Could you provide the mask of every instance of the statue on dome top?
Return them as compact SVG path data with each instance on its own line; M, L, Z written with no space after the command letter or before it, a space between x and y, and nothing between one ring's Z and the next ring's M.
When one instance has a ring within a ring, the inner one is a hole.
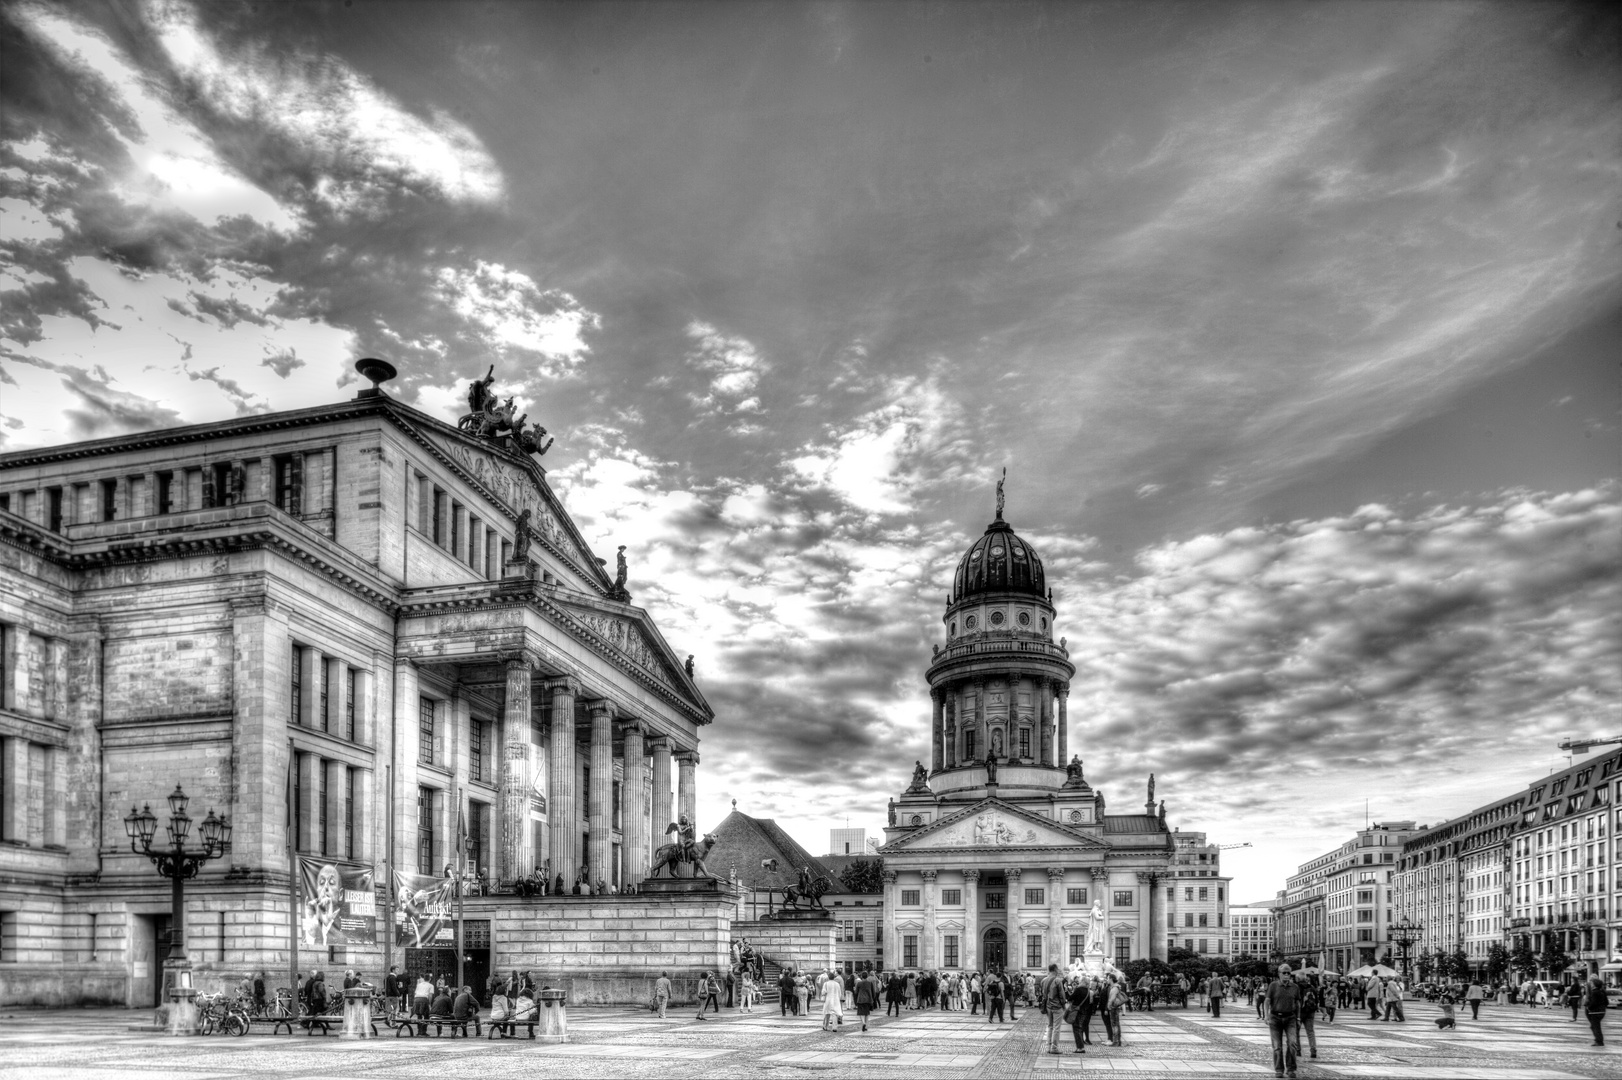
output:
M920 761L915 761L915 767L907 793L929 792L927 771Z
M1002 477L997 481L996 488L996 520L1002 520L1005 505L1004 486L1007 474L1007 469L1005 465L1002 471Z
M1083 772L1083 765L1079 755L1074 755L1071 761L1066 767L1068 780L1080 782L1084 779Z

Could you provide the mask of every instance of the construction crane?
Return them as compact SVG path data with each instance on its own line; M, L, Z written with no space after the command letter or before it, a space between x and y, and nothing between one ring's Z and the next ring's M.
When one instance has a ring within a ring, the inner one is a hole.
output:
M1248 848L1254 846L1248 842L1238 843L1220 844L1216 846L1221 850L1240 848Z

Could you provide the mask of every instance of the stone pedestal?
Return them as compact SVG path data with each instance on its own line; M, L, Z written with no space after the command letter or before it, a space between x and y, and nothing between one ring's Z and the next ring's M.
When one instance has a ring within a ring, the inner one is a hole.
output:
M545 1043L561 1043L567 1041L566 994L563 990L540 990L539 995L538 1021L536 1032L537 1041Z
M773 912L766 915L762 919L783 922L815 922L831 920L833 915L829 910L818 908L778 908Z
M168 1033L173 1036L186 1036L199 1034L199 1013L195 1002L196 992L194 988L188 985L175 987L171 992L172 997L168 1009Z
M343 991L344 1005L344 1019L343 1028L340 1038L348 1040L372 1038L371 1017L371 1005L372 991L367 988L351 988Z

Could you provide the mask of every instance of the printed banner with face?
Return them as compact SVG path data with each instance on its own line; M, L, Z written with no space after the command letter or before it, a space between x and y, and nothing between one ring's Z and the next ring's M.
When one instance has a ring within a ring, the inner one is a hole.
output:
M453 879L395 871L396 896L394 915L397 942L404 947L419 948L441 947L454 948L456 943L454 906L455 900Z
M301 857L299 861L302 888L301 897L302 943L307 946L372 945L377 943L377 902L372 868L345 865L316 857Z

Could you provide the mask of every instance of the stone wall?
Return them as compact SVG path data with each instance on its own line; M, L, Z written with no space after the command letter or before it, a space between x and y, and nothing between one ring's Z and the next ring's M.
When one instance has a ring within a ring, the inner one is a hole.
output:
M837 923L831 919L792 919L768 918L735 922L731 930L739 939L745 939L768 958L779 965L802 971L832 969L835 965L835 940Z
M570 1004L642 1004L651 1000L655 980L664 972L672 979L675 1002L692 1002L699 972L723 970L729 959L740 892L720 884L714 891L632 896L557 896L524 901L493 897L467 901L466 917L492 918L494 942L493 964L497 970L529 970L537 984L567 990Z
M18 963L6 965L0 977L0 1006L123 1006L127 1003L128 975L113 964Z

